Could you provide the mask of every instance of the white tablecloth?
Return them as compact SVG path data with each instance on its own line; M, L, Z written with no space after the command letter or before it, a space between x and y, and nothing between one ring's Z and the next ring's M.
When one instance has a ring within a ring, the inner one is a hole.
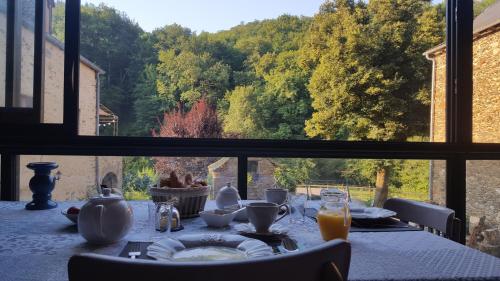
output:
M113 245L102 247L88 245L72 225L60 212L71 205L81 206L81 202L62 202L57 209L40 211L28 211L24 209L25 202L0 202L0 281L50 280L54 281L67 280L67 263L70 256L78 253L91 252L110 255L118 255L128 241L146 241L151 236L147 222L147 204L143 202L131 202L134 212L134 227L124 240ZM424 231L407 231L405 232L366 232L350 233L349 237L352 247L352 255L349 280L500 280L500 259L482 253ZM316 224L311 221L302 226L289 226L290 230L289 235L298 241L302 249L323 243ZM234 228L220 230L207 228L200 218L183 220L184 230L171 234L175 236L189 233L212 232L235 232ZM287 224L288 220L284 218L280 223ZM207 209L214 203L208 202Z

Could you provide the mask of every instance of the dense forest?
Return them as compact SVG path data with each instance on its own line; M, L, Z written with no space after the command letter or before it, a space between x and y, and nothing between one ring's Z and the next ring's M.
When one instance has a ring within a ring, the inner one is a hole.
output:
M277 18L240 24L228 30L212 33L202 32L198 34L180 25L168 25L147 33L125 14L103 4L96 6L89 4L82 6L81 53L106 71L102 78L101 101L120 117L120 134L132 136L151 136L161 132L175 113L183 115L197 108L201 100L215 111L213 127L219 137L244 138L402 141L426 140L428 135L431 73L431 64L421 53L443 42L445 33L444 6L421 0L373 0L367 1L336 0L324 2L314 17L283 15ZM405 185L405 181L427 187L428 161L391 161L283 160L276 176L286 185L309 179L315 172L318 177L348 177L362 183L375 184L380 188ZM54 13L53 33L59 38L64 39L64 4L57 3ZM419 179L408 175L411 171L418 173Z

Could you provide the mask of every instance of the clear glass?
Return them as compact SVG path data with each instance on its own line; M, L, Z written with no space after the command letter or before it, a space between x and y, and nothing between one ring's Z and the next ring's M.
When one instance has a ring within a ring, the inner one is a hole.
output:
M500 100L499 96L500 90L500 80L498 79L500 71L500 57L498 51L498 45L500 41L500 34L497 29L498 13L498 1L474 1L474 25L472 69L473 75L473 83L472 87L473 93L473 142L480 143L500 143ZM491 6L496 5L496 8Z
M131 1L101 0L86 0L82 2L81 35L81 54L106 72L101 75L100 103L111 111L101 117L100 134L151 137L274 139L362 140L412 142L445 141L440 137L431 137L431 110L443 103L440 95L433 104L433 61L422 54L445 42L444 6L434 1L405 2L335 1L313 0L288 0L285 5L277 0L234 1L144 0L139 7ZM445 123L442 115L432 115L437 123ZM436 136L444 132L444 127L436 126ZM393 15L385 20L388 10Z
M0 108L5 106L5 98L6 100L5 91L5 86L6 64L6 46L7 36L6 32L7 28L7 17L6 19L7 1L9 0L0 0Z
M16 78L19 79L19 92L14 92L13 101L13 107L29 108L33 107L33 98L34 52L35 38L34 34L35 12L35 1L17 1L17 4L22 7L21 19L16 21L16 31L15 36L19 43L20 48L15 50L15 52L19 52L14 56L14 61L15 67L20 67L20 76Z
M301 224L305 223L306 217L306 203L308 199L307 195L308 194L297 191L295 192L289 192L288 195L288 200L289 208L287 209L289 213L288 215L289 217L289 223L294 224Z
M466 165L467 169L466 186L466 207L467 245L492 255L500 257L500 160L469 160Z
M60 30L64 25L64 1L47 1L45 13L45 29L44 54L44 80L42 94L41 123L51 123L62 124L63 118L64 57L64 29ZM34 30L35 18L35 0L16 0L16 9L21 10L19 18L15 18L15 23L13 67L14 71L12 99L12 107L33 108L33 81L35 42ZM0 3L0 107L6 107L5 79L6 67L5 63L7 16L7 1L3 0ZM82 92L86 98L82 99L83 120L80 125L81 128L92 126L91 120L95 120L96 113L95 109L96 97L88 97L85 89L92 88L96 92L95 74L90 84L85 79L81 82ZM94 112L87 113L90 101L93 101ZM93 136L96 131L94 123Z
M59 124L63 123L64 89L64 47L65 1L47 1L46 26L45 25L46 34L44 60L44 80L42 118L42 123ZM92 131L92 135L96 135L96 124L95 120L96 112L96 75L91 79L81 75L80 82L80 122L79 126L81 131ZM80 72L85 72L85 59L80 60ZM94 96L89 93L89 88L93 89Z
M349 189L350 201L355 201L366 206L376 206L375 198L379 197L382 204L388 198L402 198L444 205L446 201L445 189L446 169L446 164L445 160L385 159L350 159L340 158L336 159L326 158L249 158L248 181L248 199L265 200L264 190L275 185L288 190L292 193L296 191L306 193L311 204L316 204L320 199L320 190L330 188ZM257 163L250 170L250 162Z
M336 239L342 239L346 240L348 235L352 219L351 216L348 203L348 192L345 190L335 189L323 189L321 192L321 199L322 203L317 215L318 225L322 236L325 241Z
M157 184L158 180L169 178L170 172L175 171L181 181L185 182L186 175L191 174L194 181L203 181L207 183L210 189L209 200L213 200L218 190L230 182L232 186L237 187L237 158L220 157L143 157L109 156L34 155L20 155L19 176L20 200L31 200L32 193L29 189L29 181L33 176L33 171L25 167L30 162L56 162L59 166L54 172L60 171L61 177L52 193L53 199L57 201L76 200L86 200L96 192L96 186L105 185L115 191L122 193L126 200L142 201L151 199L148 188ZM164 159L169 158L169 162Z

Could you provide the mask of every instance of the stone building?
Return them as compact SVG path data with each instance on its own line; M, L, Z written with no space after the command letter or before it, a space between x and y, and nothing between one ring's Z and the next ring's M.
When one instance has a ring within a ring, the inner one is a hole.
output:
M474 20L473 53L473 141L477 143L500 143L500 1L497 1ZM481 223L480 227L498 233L494 241L489 241L496 246L496 254L500 256L500 161L467 161L467 215L469 219L469 234ZM430 140L434 142L445 142L446 70L446 45L440 45L424 53L426 57L433 62L431 120ZM445 204L445 161L431 161L430 193L432 201L441 204Z
M61 174L61 179L56 183L56 187L53 193L53 200L73 200L85 198L89 192L95 192L95 186L103 182L115 188L120 188L122 181L122 157L68 156L40 156L24 155L19 157L18 178L21 200L31 200L31 192L27 186L34 172L25 167L29 162L55 162L59 164L58 170ZM49 19L46 26L44 81L42 116L42 123L63 123L64 44L51 35ZM84 57L81 57L80 66L79 135L99 135L99 77L104 71ZM31 107L33 98L33 91L34 32L33 34L34 4L33 0L25 0L20 2L22 6L23 19L20 31L21 58L18 63L21 69L20 90L15 96L17 106ZM6 22L5 5L0 10L0 54L5 54ZM46 8L49 16L54 2L49 0ZM5 77L5 69L0 69L0 77ZM4 80L0 78L0 87L5 87ZM0 55L1 60L6 58Z
M276 164L269 159L265 158L248 158L248 184L247 195L248 199L264 199L264 193L265 189L273 187L275 183L274 174ZM237 158L224 157L208 166L209 176L212 180L212 184L214 193L213 194L217 193L219 189L225 186L229 183L236 188L238 180L237 176L238 174L238 167Z

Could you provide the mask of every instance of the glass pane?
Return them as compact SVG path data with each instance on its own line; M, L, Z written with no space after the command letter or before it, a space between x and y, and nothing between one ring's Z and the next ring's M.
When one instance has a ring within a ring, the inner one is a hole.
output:
M35 38L34 34L35 18L35 11L36 9L35 0L15 0L11 1L0 1L0 31L1 35L0 44L0 89L0 107L33 108L33 90L34 66ZM13 47L14 51L12 58L13 62L11 70L13 71L12 80L12 91L8 93L5 91L6 81L6 48L7 44L6 39L8 14L7 16L7 2L15 6L13 17L14 29Z
M194 1L143 1L139 8L131 2L110 0L82 0L81 54L107 73L100 75L100 103L109 110L100 115L100 135L114 135L207 138L363 140L390 141L445 141L440 137L432 137L444 131L444 106L431 116L431 110L444 104L444 96L432 95L437 88L446 85L443 81L433 84L433 72L445 70L442 60L432 68L435 46L441 51L445 36L444 5L426 1L411 2L292 0L285 5L279 1ZM181 124L176 128L170 128L171 124Z
M44 102L42 110L42 123L53 123L60 124L63 122L64 84L64 47L65 1L47 1L46 26L46 34L44 60L45 58L44 75L44 87L43 96ZM81 85L86 85L85 82L81 82Z
M466 207L467 227L467 244L472 247L493 255L500 257L500 160L490 160L486 161L474 160L472 161L467 161L467 177L466 181L467 185L467 203Z
M33 107L33 75L34 67L33 67L35 52L35 36L34 32L35 20L35 0L18 0L16 3L21 17L16 20L15 35L14 60L14 92L13 107Z
M0 45L0 78L1 106L29 108L33 107L34 57L35 48L34 33L36 0L15 0L15 7L14 45L13 68L13 93L8 93L12 98L12 105L6 104L5 86L6 56L5 51L6 47L7 11L7 1L2 1L0 5L1 16L0 25L1 40ZM45 8L45 19L44 64L44 80L42 92L43 105L41 109L42 114L41 123L63 123L63 94L64 72L64 28L60 31L64 24L64 1L47 1ZM58 18L56 27L53 24L53 17Z
M228 183L235 187L237 186L237 158L219 157L126 157L104 156L60 156L40 155L34 156L22 155L20 159L19 170L20 200L25 201L31 200L32 193L29 188L29 182L34 172L26 167L29 162L55 162L60 166L52 171L54 175L59 172L60 179L56 183L52 196L55 201L78 200L85 200L97 192L96 186L103 185L112 188L117 192L121 192L127 200L149 200L148 188L160 181L163 185L170 180L172 170L184 186L186 182L186 175L190 173L193 181L202 181L207 183L210 187L209 199L214 199L217 191Z
M318 197L321 189L327 188L344 187L348 186L353 200L357 200L369 206L382 204L388 198L402 198L444 205L445 201L445 161L439 160L392 160L322 159L274 158L248 158L248 199L265 199L265 189L276 186L290 190L308 193L311 197Z
M6 15L7 5L7 0L0 0L0 107L5 107L5 87L6 53L6 41L7 19Z
M473 53L473 141L481 143L500 143L500 100L499 96L500 90L500 81L498 73L500 72L500 58L498 50L498 46L500 41L500 33L498 29L498 25L500 5L500 1L474 1L474 15L476 16L474 20Z

